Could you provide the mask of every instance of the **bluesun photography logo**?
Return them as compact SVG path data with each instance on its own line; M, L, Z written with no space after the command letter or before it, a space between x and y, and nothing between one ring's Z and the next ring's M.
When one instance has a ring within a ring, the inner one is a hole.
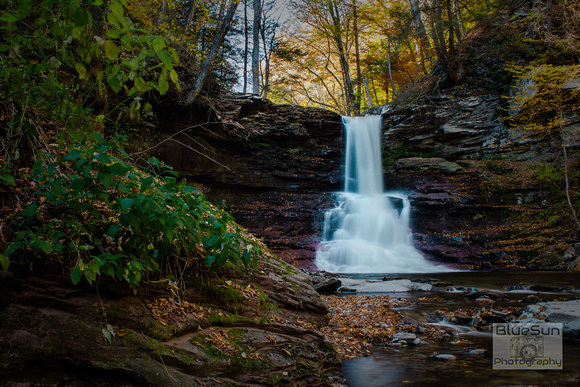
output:
M520 369L539 370L562 369L562 323L502 323L493 325L493 369Z

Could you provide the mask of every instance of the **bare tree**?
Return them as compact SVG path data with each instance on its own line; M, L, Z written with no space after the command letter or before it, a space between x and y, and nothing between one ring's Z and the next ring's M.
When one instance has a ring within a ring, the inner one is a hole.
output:
M352 115L355 110L355 99L354 91L348 59L343 40L343 33L339 10L337 3L337 0L327 0L328 8L332 22L332 37L336 45L338 52L339 61L343 77L347 111L347 115Z
M243 69L243 94L247 93L248 79L248 62L249 38L248 15L248 0L244 0L244 38Z
M262 13L262 0L253 0L254 10L253 35L252 68L252 93L256 95L260 95L260 32L262 25L261 21Z
M189 93L184 104L189 105L194 102L200 93L205 83L207 77L210 73L214 62L223 43L225 37L231 26L232 21L239 3L239 0L232 0L228 9L224 16L222 16L219 26L214 36L211 47L203 64L198 77L195 82L193 90ZM225 0L222 4L222 7L225 3ZM223 15L223 12L219 12Z
M263 5L262 10L263 11L261 33L262 43L264 54L263 58L264 58L262 89L263 98L268 98L268 94L270 86L270 65L272 56L276 48L280 44L277 40L278 30L281 24L280 23L281 14L274 20L272 13L275 9L275 0Z

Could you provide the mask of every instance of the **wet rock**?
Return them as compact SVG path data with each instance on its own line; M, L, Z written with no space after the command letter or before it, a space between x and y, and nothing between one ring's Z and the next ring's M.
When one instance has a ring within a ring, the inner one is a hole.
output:
M355 290L360 293L385 292L406 292L425 291L429 291L432 289L432 285L423 283L414 282L408 279L401 279L385 281L372 281L361 279L345 278L341 278L343 286Z
M533 305L527 305L517 320L517 322L526 323L563 323L564 336L568 338L580 338L580 300L572 300L570 301L560 301L540 302Z
M314 288L317 292L322 294L325 293L336 293L336 291L342 286L342 282L339 279L335 277L330 277L332 278L326 278L318 282L314 281Z
M568 265L568 270L573 271L580 271L580 257L576 259Z
M471 316L469 316L465 313L460 311L456 313L455 313L453 317L455 319L459 322L463 322L466 321L471 320Z
M533 294L527 296L522 300L525 302L536 302L542 300L537 295Z
M492 300L505 300L509 299L506 294L499 291L493 290L489 290L485 289L487 290L480 290L472 292L466 295L465 298L470 299L486 298Z
M483 355L488 351L485 349L470 349L472 350L467 350L466 353L470 355Z
M483 322L482 318L478 315L476 315L476 316L472 318L468 325L470 326L477 327Z
M340 293L357 293L357 290L349 287L347 287L343 286L338 289L339 294Z
M503 316L499 314L491 312L489 313L483 313L480 315L483 320L487 323L503 323L508 321L505 315Z
M397 332L393 337L393 341L409 340L413 340L416 339L416 334L412 333L402 332Z
M435 354L431 357L435 360L444 361L452 361L457 359L458 358L454 355L450 354Z
M479 297L475 299L476 304L481 307L484 308L488 308L492 306L494 302L493 300L485 296L483 297Z

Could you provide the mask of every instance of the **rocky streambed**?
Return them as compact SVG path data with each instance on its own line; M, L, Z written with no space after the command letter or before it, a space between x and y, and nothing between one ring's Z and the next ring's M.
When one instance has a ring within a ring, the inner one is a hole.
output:
M450 386L529 385L577 385L580 381L577 369L580 362L580 335L578 329L580 318L580 292L577 287L579 274L540 272L514 273L458 272L430 275L334 277L339 282L338 293L324 296L331 310L331 321L322 331L335 346L343 361L342 372L349 386L387 386L410 385ZM492 364L492 327L495 322L561 322L564 327L563 356L563 369L547 371L525 370L494 370ZM319 276L317 282L324 278L327 286L329 275Z

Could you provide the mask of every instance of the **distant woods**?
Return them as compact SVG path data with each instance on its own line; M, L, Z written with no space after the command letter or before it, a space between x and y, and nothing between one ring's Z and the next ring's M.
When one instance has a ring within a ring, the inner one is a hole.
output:
M456 77L455 60L457 43L462 40L467 30L498 7L499 1L493 0L462 2L458 0L351 0L347 1L329 0L290 0L289 5L293 19L293 29L281 37L279 47L275 53L276 72L272 81L272 91L278 98L292 103L322 106L349 115L357 114L363 109L392 100L399 91L415 83L423 76L431 71L436 62L443 67L451 78Z
M118 95L123 94L134 107L146 107L147 94L152 91L171 92L181 104L190 104L202 94L218 88L263 96L276 102L323 107L347 115L353 115L372 106L392 101L401 91L418 84L422 77L436 69L455 83L463 77L457 51L469 30L509 1L505 0L165 0L140 1L136 0L93 0L80 3L50 0L51 7L34 7L31 1L13 0L1 13L0 22L5 32L3 36L4 64L32 58L48 69L66 71L65 80L78 80L78 93L88 101L86 88L102 96L107 88ZM577 46L578 1L543 0L534 4L537 14L521 15L522 21L541 33L533 39L544 39L549 45L570 51ZM40 51L30 52L37 46L25 45L30 36L40 36L31 42L47 42ZM31 69L29 74L41 83L38 71ZM18 72L10 72L9 77L15 77ZM71 42L75 44L74 50L69 49Z
M355 114L366 108L393 100L400 91L416 85L423 76L435 70L453 83L460 82L464 74L457 48L465 39L469 31L501 7L509 6L509 1L487 0L289 0L289 13L291 17L274 53L274 70L269 84L271 97L278 102L285 101L289 103L325 107L347 115ZM528 4L520 2L528 11L514 13L503 21L507 24L525 26L526 34L508 36L509 32L503 31L510 47L530 48L528 53L536 51L530 47L535 43L565 52L573 51L578 54L577 36L579 7L578 1L568 2L546 0ZM497 25L492 29L483 29L478 33L489 34L491 40L500 29Z

